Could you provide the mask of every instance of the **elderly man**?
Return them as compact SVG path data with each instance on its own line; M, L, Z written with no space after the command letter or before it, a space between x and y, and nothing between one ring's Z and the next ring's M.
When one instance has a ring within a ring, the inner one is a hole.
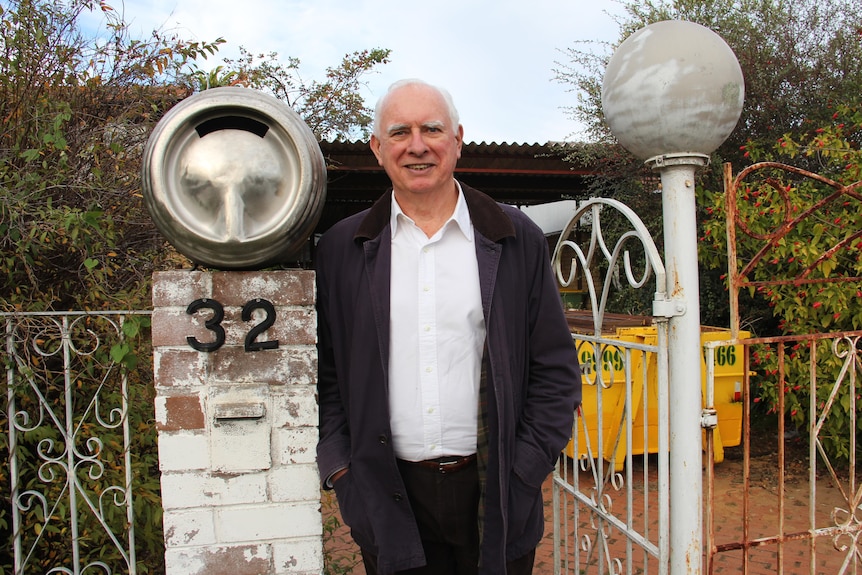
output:
M574 411L580 400L580 374L542 232L517 209L500 204L453 178L463 143L463 130L449 93L415 79L395 83L376 105L371 148L393 185L370 209L339 222L320 239L316 255L318 277L320 436L317 461L325 487L335 488L342 516L362 552L367 574L531 574L537 545L543 534L542 485L570 435Z

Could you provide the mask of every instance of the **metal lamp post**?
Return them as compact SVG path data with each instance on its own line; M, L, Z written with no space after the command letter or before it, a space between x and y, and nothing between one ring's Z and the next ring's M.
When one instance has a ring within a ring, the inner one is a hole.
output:
M656 314L669 316L670 436L670 574L699 574L702 569L702 491L701 426L702 422L700 322L694 170L708 164L709 156L731 133L740 117L744 96L743 76L735 55L723 39L707 28L688 21L662 21L635 32L619 46L608 64L602 87L602 105L607 122L620 144L660 172L662 185L665 251L668 302L656 302Z

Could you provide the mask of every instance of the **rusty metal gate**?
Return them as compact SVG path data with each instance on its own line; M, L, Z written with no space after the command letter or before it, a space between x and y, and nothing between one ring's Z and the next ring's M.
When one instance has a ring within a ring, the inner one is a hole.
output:
M745 365L742 389L742 448L735 461L722 463L720 478L714 465L715 431L707 430L705 533L707 573L862 573L862 486L857 462L862 354L859 331L826 331L777 337L731 340L743 347ZM857 291L845 304L831 311L836 319L843 313L858 313L862 302L862 279L858 276L858 259L862 253L862 229L843 229L837 212L862 209L861 181L847 186L810 172L778 163L759 163L733 176L729 165L725 166L731 321L732 336L736 337L740 329L739 299L745 292L763 295L768 303L773 290L797 290L798 305L820 308L823 304L808 297L811 290L823 291L840 284L842 293ZM717 361L715 350L729 342L712 342L706 346L707 387L705 401L708 409L714 400L713 374ZM763 207L753 218L745 218L749 211L738 209L737 201L747 201ZM821 314L823 327L831 327L829 314ZM794 309L783 311L784 321L792 320ZM768 407L759 400L764 394L773 398ZM800 237L799 230L812 230L812 236Z

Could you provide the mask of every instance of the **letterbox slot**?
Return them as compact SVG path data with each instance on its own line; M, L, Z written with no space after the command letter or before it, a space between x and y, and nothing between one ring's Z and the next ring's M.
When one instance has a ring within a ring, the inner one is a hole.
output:
M214 417L217 422L241 420L258 420L263 418L266 413L266 408L263 402L250 403L240 402L227 402L225 403L219 403L214 405Z

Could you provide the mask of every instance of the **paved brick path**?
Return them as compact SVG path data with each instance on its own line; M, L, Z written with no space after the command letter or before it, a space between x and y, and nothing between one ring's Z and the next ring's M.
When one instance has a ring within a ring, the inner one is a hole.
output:
M742 540L743 526L743 499L742 462L726 461L715 467L715 502L714 509L716 530L715 543L719 546L733 544ZM775 472L769 466L753 462L750 493L750 539L777 535L780 531L779 494ZM755 546L748 550L748 575L762 575L782 572L791 575L809 573L810 556L810 541L790 539L783 547L780 559L778 547L774 544ZM366 575L357 550L343 524L325 537L324 545L329 575L343 574ZM809 489L807 477L798 474L787 479L785 490L783 533L806 533L809 521ZM546 535L537 550L535 575L553 575L552 480L549 476L545 483ZM849 507L840 492L826 477L817 480L816 527L834 525L831 519L832 509ZM839 573L847 552L836 550L831 538L821 537L816 540L816 560L813 572L819 574ZM739 550L717 552L712 573L735 574L743 572L743 552ZM323 511L325 520L331 523L338 518L334 495L323 494ZM624 540L617 532L611 543L613 555L625 560ZM632 510L635 519L644 516L643 498L635 497ZM623 516L624 495L615 494L614 513ZM649 513L653 518L657 515L657 505L651 501ZM855 544L847 538L837 542L849 545L852 553ZM657 572L654 561L650 561L649 572ZM575 543L569 539L569 550L573 550ZM598 573L594 566L587 573ZM566 573L574 573L572 564ZM779 571L779 563L783 564L783 571Z

